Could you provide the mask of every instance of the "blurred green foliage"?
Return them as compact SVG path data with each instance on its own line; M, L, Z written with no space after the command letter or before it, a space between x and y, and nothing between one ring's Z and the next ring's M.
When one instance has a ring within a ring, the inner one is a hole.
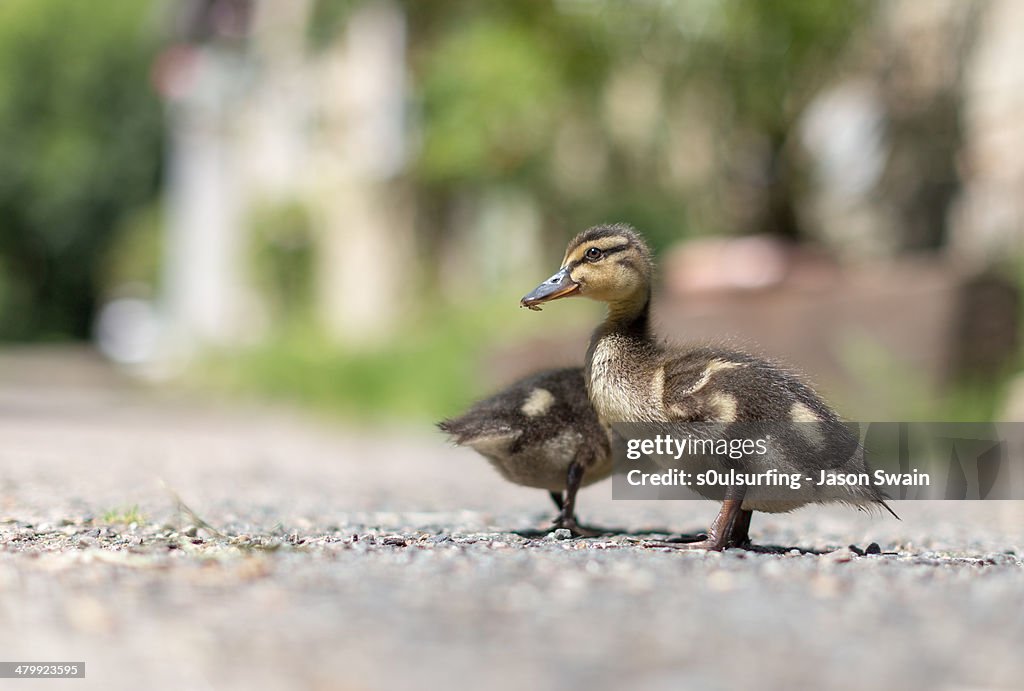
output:
M341 415L355 420L414 419L429 420L458 409L469 401L473 390L472 373L466 366L467 358L479 352L478 332L472 329L438 331L421 335L416 344L393 344L367 351L351 352L339 348L314 330L292 329L257 347L227 354L212 354L208 364L197 369L205 387L213 385L235 395L266 398Z
M423 147L419 159L419 172L425 182L450 182L476 185L523 173L531 161L545 151L553 119L559 109L564 81L559 73L557 56L537 41L527 27L501 21L494 17L481 17L441 39L426 56L422 81L424 133Z
M158 288L160 284L164 244L162 230L163 208L158 202L126 212L109 241L108 249L98 263L94 275L98 288L106 288L130 285Z
M156 44L150 3L137 0L106 0L97 4L66 0L6 0L0 3L0 166L0 339L55 339L87 336L98 292L97 271L125 214L150 202L157 192L162 134L160 108L147 80Z
M580 228L613 218L641 225L658 248L688 234L754 232L801 234L792 206L800 182L786 141L800 111L842 58L848 41L872 14L870 0L816 3L795 0L761 3L733 0L710 2L520 2L449 0L430 3L406 2L423 138L415 173L443 215L437 196L453 199L488 184L520 186L538 198L552 228ZM698 103L699 117L711 124L706 145L723 166L687 176L672 171L686 155L686 101ZM630 126L607 100L627 101L653 98L657 109L647 122L640 111L637 134L623 136ZM728 210L738 174L750 179L740 182L762 198L752 217L738 218ZM574 136L583 152L582 176L559 171L560 160ZM633 94L637 74L645 80L644 90ZM560 177L589 179L583 186ZM747 170L735 170L736 159L743 159Z
M314 265L316 247L312 220L308 209L302 202L291 200L263 204L253 212L250 224L252 230L251 243L252 274L262 294L269 304L275 323L286 329L295 321L308 318L313 297Z
M359 0L314 0L307 29L307 39L310 47L315 50L322 50L330 46L337 37L353 8L358 5Z
M788 209L793 190L785 144L789 127L818 83L842 57L845 44L870 15L870 0L837 3L720 1L662 2L443 0L427 3L405 0L413 92L421 143L408 177L424 201L420 228L426 236L442 234L458 201L489 187L514 187L528 193L543 211L545 227L571 230L614 218L643 226L657 248L688 234L748 231L797 232ZM155 3L121 0L92 4L68 0L8 0L0 4L0 272L0 338L58 338L87 336L106 263L122 261L151 241L133 238L132 214L151 205L157 192L161 158L161 108L148 80L161 28L174 13L154 14ZM700 103L715 130L696 134L724 166L687 176L678 174L683 101ZM764 140L750 176L767 201L753 219L732 217L733 158L748 156L749 142ZM358 0L316 0L306 33L311 47L320 50L335 41ZM623 116L608 103L628 101L638 73L658 108L638 133L623 135ZM551 237L552 249L565 240Z
M519 311L515 302L503 301L501 305L489 304L458 311L429 306L407 322L402 340L363 349L340 347L310 323L293 322L268 341L246 349L209 353L207 360L194 371L192 378L204 388L215 387L234 395L267 398L316 409L363 421L383 421L397 419L432 421L461 412L474 399L488 392L492 384L480 356L499 345L523 338L523 323L507 319L511 310ZM533 321L532 329L542 328L541 322Z

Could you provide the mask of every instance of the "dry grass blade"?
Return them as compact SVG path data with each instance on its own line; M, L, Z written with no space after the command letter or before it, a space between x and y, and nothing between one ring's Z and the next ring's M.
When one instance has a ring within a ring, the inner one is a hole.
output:
M179 513L185 515L194 526L204 529L219 537L226 538L225 534L214 527L200 516L182 500L180 496L174 489L170 488L162 478L158 478L161 487L170 495L174 502Z

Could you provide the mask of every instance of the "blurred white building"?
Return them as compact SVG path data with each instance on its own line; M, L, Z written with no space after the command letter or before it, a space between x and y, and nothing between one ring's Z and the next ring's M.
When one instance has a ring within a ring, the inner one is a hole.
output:
M267 329L268 311L251 278L254 216L274 204L298 204L309 210L316 261L314 299L315 316L336 337L350 343L371 342L388 333L401 310L411 254L411 207L398 179L406 160L405 22L399 7L386 0L364 3L353 9L335 40L315 51L306 37L314 4L309 0L286 2L223 0L199 0L176 7L180 41L160 60L158 82L167 102L169 115L165 271L162 301L167 346L172 354L187 354L202 345L234 345L257 338Z

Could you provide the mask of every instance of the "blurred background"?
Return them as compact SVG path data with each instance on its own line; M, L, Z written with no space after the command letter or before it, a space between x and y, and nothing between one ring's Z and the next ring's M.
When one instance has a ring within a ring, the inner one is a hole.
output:
M33 365L52 379L95 370L100 357L148 386L295 403L356 422L386 420L423 424L458 411L475 397L543 366L579 362L599 308L583 301L553 305L541 315L518 310L518 298L556 269L568 238L596 222L630 222L646 234L661 258L658 327L669 339L725 341L783 359L804 370L851 419L1024 419L1019 329L1024 225L1024 5L1014 0L891 0L886 2L598 1L196 0L150 1L4 0L0 5L0 332L8 370Z

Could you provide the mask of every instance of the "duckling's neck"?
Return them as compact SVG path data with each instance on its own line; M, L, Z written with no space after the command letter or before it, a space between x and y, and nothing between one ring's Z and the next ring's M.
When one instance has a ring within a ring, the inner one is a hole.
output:
M608 304L608 311L605 321L594 330L586 355L586 375L589 382L594 356L599 346L602 342L610 339L635 352L646 352L656 347L650 329L650 312L651 292L649 287L626 299Z
M604 322L595 333L595 340L606 335L616 335L634 338L645 341L650 341L650 313L651 291L649 286L630 297L617 302L609 303L607 316Z
M649 407L649 394L644 391L645 367L657 357L659 349L651 334L649 325L650 293L648 288L632 299L610 303L607 318L593 333L586 357L585 373L589 395L600 420L611 423L644 418L642 412Z

